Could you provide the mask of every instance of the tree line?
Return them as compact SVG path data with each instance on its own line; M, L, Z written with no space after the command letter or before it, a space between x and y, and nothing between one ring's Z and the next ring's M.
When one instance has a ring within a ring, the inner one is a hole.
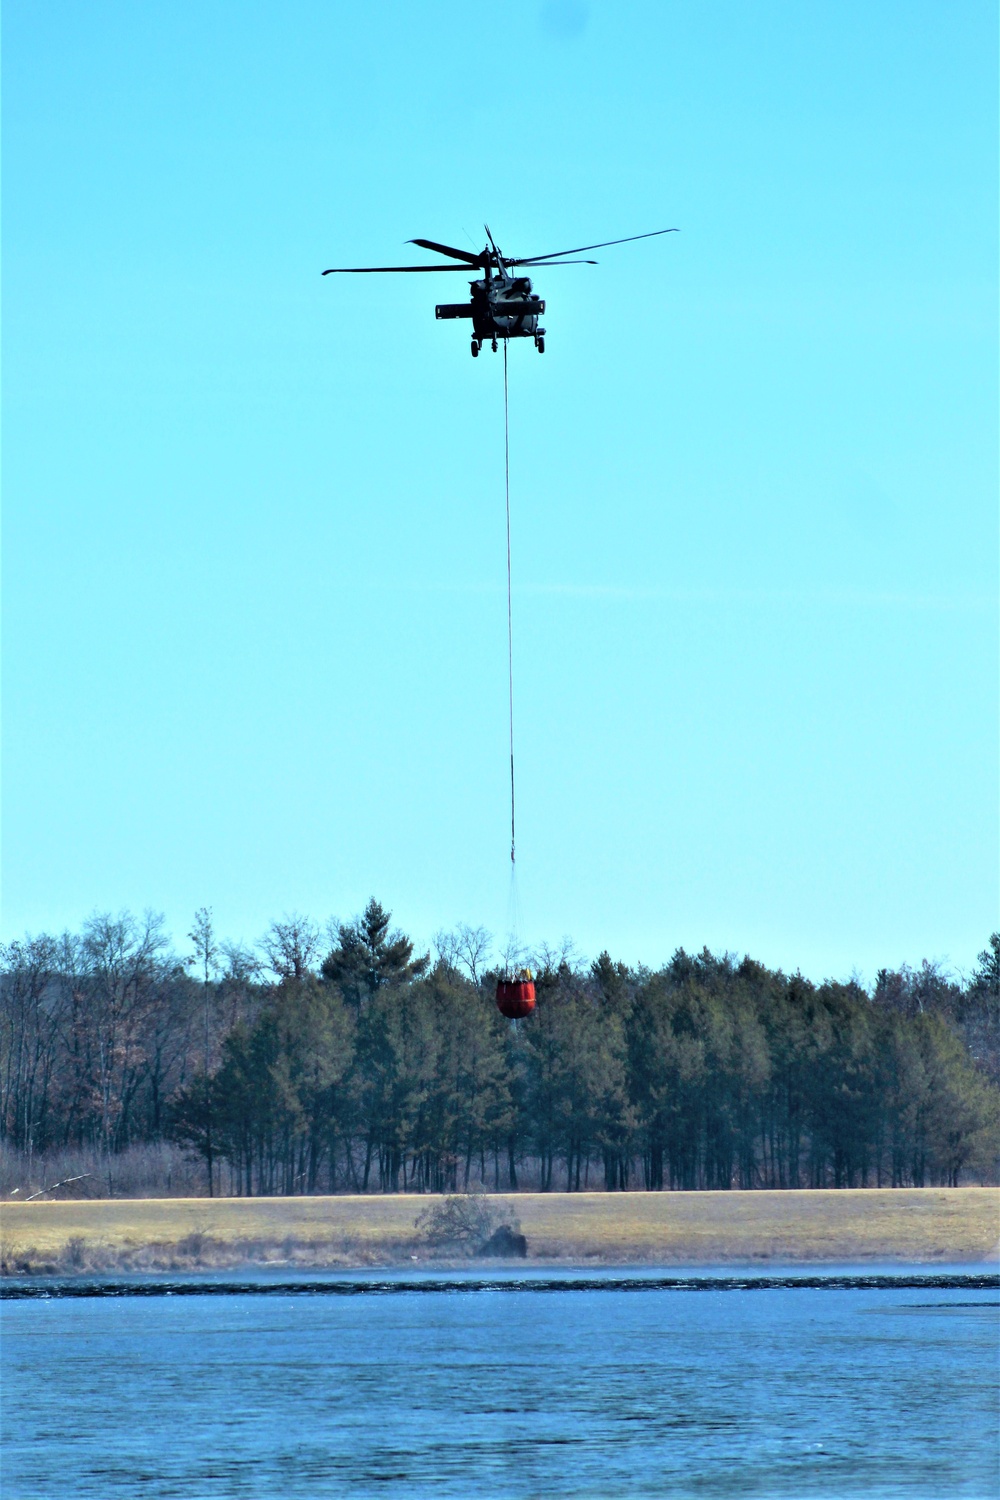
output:
M504 1190L917 1186L996 1178L1000 1093L1000 935L994 934L972 977L961 983L933 965L880 971L870 992L856 982L816 984L735 955L678 951L660 970L626 966L603 953L590 965L548 947L532 956L539 1004L524 1022L503 1021L492 1002L497 974L488 933L465 926L435 939L435 953L420 955L374 898L358 918L322 929L300 916L274 923L256 949L220 942L207 909L197 913L186 957L172 951L160 917L95 915L78 934L40 935L4 946L0 974L0 1131L6 1144L30 1155L80 1145L100 1151L112 1186L114 1157L137 1142L178 1141L201 1161L209 1193L452 1192L477 1184Z

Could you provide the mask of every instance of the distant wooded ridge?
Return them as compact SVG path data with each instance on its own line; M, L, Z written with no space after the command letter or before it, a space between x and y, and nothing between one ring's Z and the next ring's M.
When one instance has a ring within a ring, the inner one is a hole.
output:
M493 1005L497 966L488 932L464 926L435 938L435 954L419 955L374 898L360 917L325 929L300 916L274 923L256 950L220 941L208 909L197 912L187 956L172 952L161 917L95 915L77 934L35 936L3 947L0 977L0 1126L6 1151L34 1163L74 1149L99 1160L103 1192L114 1191L116 1164L138 1146L173 1141L201 1163L204 1192L228 1194L459 1190L470 1185L516 1190L912 1186L996 1180L1000 1102L1000 935L994 933L972 977L960 983L933 965L880 971L870 994L856 982L816 984L731 955L677 953L659 970L629 967L604 953L589 965L550 947L526 956L536 974L538 1009L514 1026Z

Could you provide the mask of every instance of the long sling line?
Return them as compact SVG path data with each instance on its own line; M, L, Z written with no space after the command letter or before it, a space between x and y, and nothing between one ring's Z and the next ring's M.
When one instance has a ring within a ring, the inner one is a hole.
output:
M511 552L510 502L509 493L509 421L508 398L508 341L504 337L503 344L504 371L505 483L507 566L508 661L509 736L511 803L511 846L510 855L512 866L515 862L515 803L514 748L513 679L512 620Z

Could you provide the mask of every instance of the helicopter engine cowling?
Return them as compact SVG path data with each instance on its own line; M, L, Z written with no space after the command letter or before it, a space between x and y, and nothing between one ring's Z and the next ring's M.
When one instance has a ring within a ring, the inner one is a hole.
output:
M499 298L488 309L484 304L482 312L490 311L496 316L506 318L510 317L541 316L545 311L545 304L543 299L533 299L529 301L516 301ZM473 303L441 304L436 306L435 315L438 320L473 318Z
M517 301L500 297L492 303L492 310L495 315L517 317L535 315L543 315L545 311L545 300L533 298L529 300Z

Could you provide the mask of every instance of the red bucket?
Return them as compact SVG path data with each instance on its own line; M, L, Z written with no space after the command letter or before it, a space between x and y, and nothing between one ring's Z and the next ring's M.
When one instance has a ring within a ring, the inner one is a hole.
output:
M535 987L531 980L519 979L502 979L497 982L496 997L497 1006L502 1015L510 1019L521 1019L527 1016L534 1010L536 1002Z

